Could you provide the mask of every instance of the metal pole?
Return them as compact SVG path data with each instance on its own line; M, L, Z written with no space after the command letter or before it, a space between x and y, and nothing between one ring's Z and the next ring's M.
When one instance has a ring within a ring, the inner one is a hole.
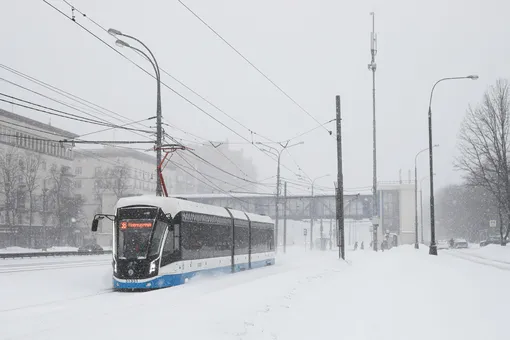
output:
M157 110L156 123L157 127L156 146L156 167L157 171L156 182L156 196L162 196L162 188L161 177L159 173L161 171L160 168L162 153L161 147L162 143L162 120L161 97L161 82L160 77L159 70L158 68L157 79Z
M429 146L429 165L430 187L430 210L431 238L429 250L429 255L437 255L437 247L435 237L435 222L434 199L433 166L433 158L432 135L432 117L431 106L429 103L428 120Z
M284 206L283 210L284 218L283 243L283 247L284 253L286 253L287 229L287 182L284 182Z
M312 180L311 193L311 200L309 205L310 207L310 250L313 250L313 226L314 212L313 214L314 206L314 184Z
M418 215L417 196L417 171L416 156L415 159L415 170L414 174L415 180L414 179L415 189L415 249L419 249L418 229Z
M420 184L420 209L421 227L421 241L423 245L424 243L424 234L423 217L423 208L422 193L422 189Z
M276 191L275 212L275 243L276 245L275 252L278 252L278 245L279 247L278 238L278 231L279 225L278 221L279 217L279 204L280 184L280 160L281 152L278 153L277 172L277 186Z
M333 221L334 220L330 219L330 223L329 238L329 249L332 250L332 243L333 227Z
M341 113L340 96L336 95L336 114L337 136L337 162L338 170L337 174L338 188L336 197L337 203L337 217L339 225L340 240L339 255L340 258L345 260L345 251L344 228L344 218L343 195L343 181L342 158L342 152L341 129Z
M373 195L373 216L375 219L378 215L377 192L377 163L376 140L376 89L375 82L376 78L375 75L377 67L375 60L375 57L377 53L377 37L375 31L375 16L374 12L371 12L372 18L371 50L371 63L367 66L372 72L373 88L372 92L373 100L373 185L372 189ZM377 225L373 223L373 250L376 251L378 250L377 231Z

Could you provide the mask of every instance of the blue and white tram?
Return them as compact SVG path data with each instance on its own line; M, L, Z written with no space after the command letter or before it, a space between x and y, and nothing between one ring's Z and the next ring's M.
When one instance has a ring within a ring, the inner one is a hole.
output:
M190 278L201 272L233 272L275 264L274 235L274 224L269 217L216 206L207 205L170 197L137 196L118 199L116 207L116 215L97 214L92 224L92 231L97 231L98 221L106 217L113 221L113 287L118 290L155 289L183 284Z

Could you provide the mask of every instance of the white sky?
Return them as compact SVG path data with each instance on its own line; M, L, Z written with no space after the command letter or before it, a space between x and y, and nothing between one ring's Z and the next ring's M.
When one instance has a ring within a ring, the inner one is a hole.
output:
M399 169L403 169L403 178L407 180L407 170L413 168L415 154L427 146L427 109L430 90L434 82L443 77L479 74L479 81L446 82L437 87L433 102L434 142L441 145L435 151L435 167L437 187L459 181L460 174L453 171L457 133L467 105L477 103L486 87L500 77L506 78L510 76L507 15L510 5L507 1L453 0L412 1L406 0L364 1L225 1L186 0L189 6L250 60L320 121L325 122L335 117L335 95L342 95L344 172L345 188L370 187L372 180L372 113L370 58L371 11L376 11L376 30L378 34L377 77L378 165L379 180L398 180ZM72 4L106 28L113 27L142 40L152 49L161 67L191 87L255 132L275 140L284 140L314 127L316 123L285 97L176 1L72 0ZM66 90L136 120L155 115L155 81L42 1L35 0L13 1L1 0L0 29L3 33L0 42L1 63ZM282 163L298 172L292 157L311 178L328 173L336 174L336 141L321 128L296 140L306 142L282 156ZM167 122L208 140L226 140L242 143L241 139L168 90L163 88L163 115ZM184 89L164 74L162 80L246 138L251 139L249 132ZM250 145L235 145L256 161L260 180L275 175L276 163ZM59 106L0 81L0 92L65 109ZM52 124L78 133L94 132L98 127L53 117ZM112 45L115 40L76 12L76 20ZM110 132L89 136L100 139L124 138L141 139L129 132ZM47 115L14 107L14 112L45 122L50 121ZM38 89L33 85L0 68L0 77ZM125 48L122 52L150 71L148 62ZM427 174L428 165L424 152L419 159L419 178ZM70 7L61 0L48 1L70 16ZM191 140L195 138L166 126L169 134ZM320 185L332 186L332 178L319 180ZM0 107L11 111L11 104L0 103ZM282 169L282 176L296 177L288 171Z

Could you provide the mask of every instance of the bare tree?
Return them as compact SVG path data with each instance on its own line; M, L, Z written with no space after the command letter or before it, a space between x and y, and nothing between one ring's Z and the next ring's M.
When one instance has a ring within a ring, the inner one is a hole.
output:
M39 186L40 176L40 169L42 161L40 153L36 155L28 153L20 169L22 176L29 198L29 225L32 226L33 220L33 215L35 206L34 193Z
M129 177L129 169L127 165L123 163L123 165L115 167L109 171L109 186L118 199L124 196L129 188L129 183L128 185Z
M0 191L4 197L4 208L7 227L8 225L11 229L15 226L18 212L17 202L18 200L21 181L21 175L19 163L20 159L19 156L18 149L14 147L4 152L0 153Z
M94 193L96 198L99 202L99 205L97 213L103 213L103 195L106 191L110 189L110 185L109 180L111 169L104 169L100 168L98 172L97 170L94 177Z
M510 86L507 80L498 80L496 84L488 89L484 95L482 102L475 108L469 108L461 128L459 139L460 155L456 161L456 168L463 171L468 184L483 188L492 195L500 212L506 216L506 226L500 223L501 244L504 245L510 231L508 224L510 220L510 167L508 161L508 153L510 149Z
M84 200L80 195L74 195L74 187L70 167L66 166L57 167L54 163L50 169L50 177L51 187L49 193L50 202L53 208L53 212L61 243L66 243L66 237L69 233L69 230L65 227L70 227L72 219L76 219L81 213Z

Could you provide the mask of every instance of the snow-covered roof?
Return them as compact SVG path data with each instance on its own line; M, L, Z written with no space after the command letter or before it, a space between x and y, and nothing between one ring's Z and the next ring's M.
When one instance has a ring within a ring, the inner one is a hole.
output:
M178 212L185 211L206 214L230 218L229 214L225 208L193 202L194 201L183 200L171 197L163 197L145 195L141 196L137 196L120 198L117 204L117 208L134 205L147 205L161 207L165 213L170 213L174 217Z
M272 219L268 216L264 215L259 215L251 213L247 213L247 214L251 221L263 223L273 223Z
M155 196L144 195L140 196L136 196L120 198L117 203L115 209L128 206L137 205L145 205L161 207L165 213L170 213L174 217L178 212L185 211L206 214L230 218L230 215L226 208L193 202L194 201L184 200L172 197L161 197ZM266 223L273 223L270 217L268 216L247 213L251 221ZM243 220L247 220L245 213L239 210L229 209L234 217Z

